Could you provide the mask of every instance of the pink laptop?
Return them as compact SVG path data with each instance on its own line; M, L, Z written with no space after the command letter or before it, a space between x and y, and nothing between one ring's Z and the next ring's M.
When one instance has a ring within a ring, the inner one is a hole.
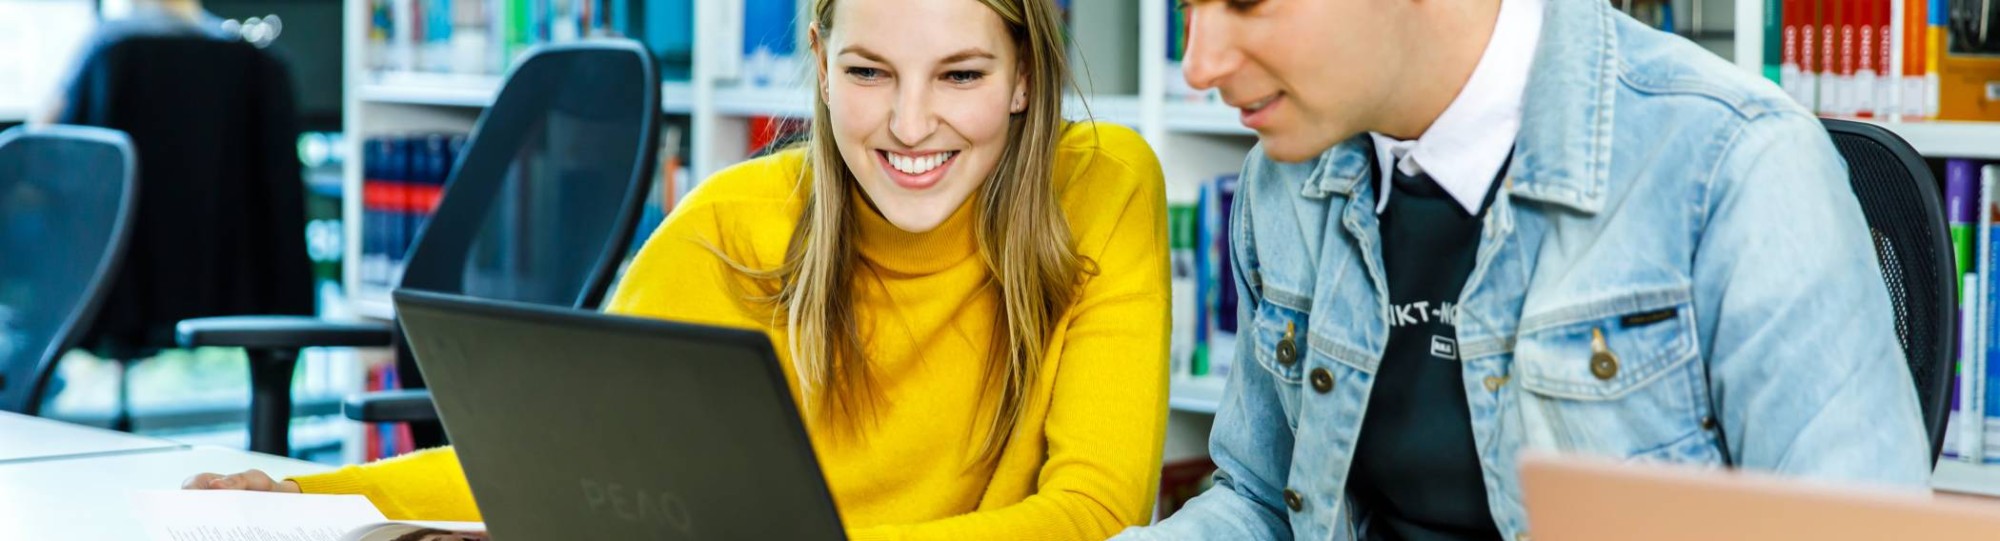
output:
M1769 475L1687 467L1617 462L1601 459L1528 453L1522 462L1522 479L1534 541L1729 541L1812 540L1816 541L1943 540L2000 540L2000 500L1934 495L1927 490L1900 490L1812 482Z

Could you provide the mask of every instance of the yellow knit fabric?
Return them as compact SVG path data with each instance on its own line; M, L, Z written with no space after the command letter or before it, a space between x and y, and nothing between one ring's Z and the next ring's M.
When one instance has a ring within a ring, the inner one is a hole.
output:
M969 202L933 232L914 234L898 230L866 205L859 205L861 270L856 297L864 349L885 398L876 421L857 436L844 436L812 414L804 417L832 493L853 539L916 539L1097 540L1150 519L1164 434L1169 296L1162 173L1150 147L1127 127L1083 122L1067 129L1060 143L1053 182L1078 251L1096 264L1077 301L1059 323L1021 421L997 460L976 462L992 406L983 377L999 299L977 250ZM737 165L708 179L677 208L636 257L606 309L611 312L700 323L765 329L786 363L785 335L771 324L770 312L741 301L742 289L724 285L741 279L711 249L754 268L771 268L781 260L804 202L798 176L804 156L796 150ZM296 480L307 493L364 493L391 519L478 520L478 513L451 449L438 449Z

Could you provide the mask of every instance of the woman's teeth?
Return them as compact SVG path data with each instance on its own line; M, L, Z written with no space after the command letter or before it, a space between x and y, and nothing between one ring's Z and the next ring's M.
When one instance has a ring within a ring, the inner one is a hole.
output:
M910 157L892 153L886 153L887 159L891 166L900 172L913 175L918 175L926 173L940 166L956 154L955 151L933 153L920 157Z

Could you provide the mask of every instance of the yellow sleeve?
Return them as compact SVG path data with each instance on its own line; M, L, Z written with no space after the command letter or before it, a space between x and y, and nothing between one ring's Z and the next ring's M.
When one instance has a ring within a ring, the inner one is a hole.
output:
M365 496L390 520L467 521L482 521L454 449L441 446L359 466L351 465L332 472L291 478L305 493L324 494L359 494Z
M849 532L854 541L895 540L1102 540L1130 526L1147 524L1156 495L1166 422L1167 369L1170 297L1163 179L1156 156L1136 134L1106 128L1103 147L1083 173L1070 181L1064 200L1096 200L1082 205L1066 205L1073 229L1109 231L1109 235L1083 239L1078 246L1097 263L1098 274L1087 281L1067 328L1046 424L1047 460L1040 471L1035 494L1013 505L924 523L866 528ZM1124 187L1119 194L1108 187Z

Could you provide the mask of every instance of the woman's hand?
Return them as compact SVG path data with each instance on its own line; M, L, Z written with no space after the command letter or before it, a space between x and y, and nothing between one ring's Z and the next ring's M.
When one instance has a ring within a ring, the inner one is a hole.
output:
M276 481L260 470L252 469L240 473L224 475L212 473L201 473L190 477L183 482L182 488L188 490L242 490L289 493L298 493L302 492L297 483L288 480Z

